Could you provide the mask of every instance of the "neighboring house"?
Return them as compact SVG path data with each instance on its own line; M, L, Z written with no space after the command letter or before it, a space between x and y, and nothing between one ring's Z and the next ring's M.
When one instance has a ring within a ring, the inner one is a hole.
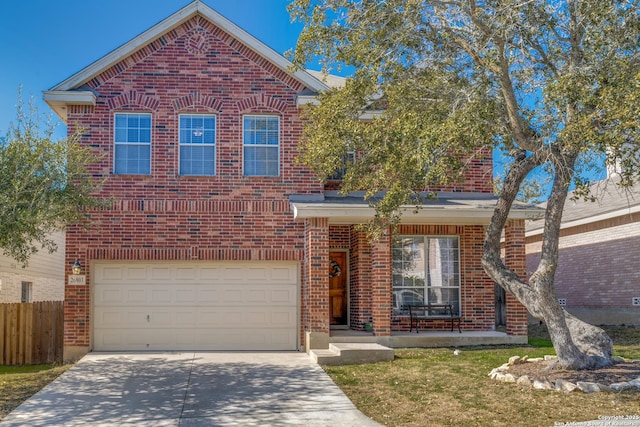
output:
M484 232L493 211L491 150L471 162L466 181L454 187L433 188L440 196L417 212L408 207L396 236L371 243L357 225L373 218L374 212L359 193L344 198L325 188L310 171L294 162L303 126L299 110L331 85L341 85L344 79L291 69L288 60L197 0L43 94L46 101L67 124L69 132L86 128L82 142L103 156L90 168L95 177L106 179L99 196L114 199L111 208L92 212L93 228L70 225L67 231L65 317L65 359L94 350L283 350L326 348L333 329L364 330L365 323L372 323L373 334L382 341L394 331L409 331L408 301L448 302L462 314L462 331L487 331L495 329L494 286L480 265ZM525 273L524 224L532 209L515 209L506 231L507 262L517 271ZM526 310L511 299L507 308L507 334L526 343ZM85 283L69 275L76 259L82 265Z
M628 189L617 187L618 177L613 177L591 184L591 194L597 201L571 200L573 193L570 193L564 208L560 236L558 266L555 278L556 296L569 312L588 322L596 324L640 324L640 234L640 183ZM527 222L526 229L527 255L527 269L531 275L539 263L542 240L542 220Z
M27 267L23 268L21 264L10 258L0 254L0 303L13 303L43 301L60 301L64 299L65 260L65 238L63 232L56 232L51 237L58 246L58 250L50 254L47 250L41 250L30 257Z

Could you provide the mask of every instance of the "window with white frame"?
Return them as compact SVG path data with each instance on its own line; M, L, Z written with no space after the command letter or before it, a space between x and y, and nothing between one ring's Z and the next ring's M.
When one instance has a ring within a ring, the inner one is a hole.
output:
M27 282L23 281L21 284L21 302L23 303L27 303L32 301L32 282Z
M243 150L244 168L243 172L245 176L279 176L279 117L273 116L246 115L243 121Z
M180 170L180 175L215 175L216 133L216 119L215 115L190 114L184 114L179 117Z
M151 169L151 114L147 113L115 113L115 124L114 139L115 149L114 172L117 174L131 174L150 175Z
M342 167L338 169L331 175L326 179L331 180L343 180L348 167L349 167L355 163L356 157L354 151L347 151L343 158Z
M454 314L460 314L460 272L459 240L457 236L399 236L393 239L392 253L393 307L394 315L403 315L408 314L408 305L417 304L452 304Z

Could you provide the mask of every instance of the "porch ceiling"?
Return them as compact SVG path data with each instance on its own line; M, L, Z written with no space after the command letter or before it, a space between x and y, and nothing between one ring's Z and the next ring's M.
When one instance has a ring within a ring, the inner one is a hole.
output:
M436 197L423 200L423 203L416 206L404 206L402 210L401 223L408 224L446 224L461 225L480 224L485 225L490 222L498 197L491 194L477 193L438 193ZM320 217L328 218L330 224L355 224L367 222L373 218L376 210L371 206L371 202L375 203L376 198L365 200L363 193L357 193L341 196L333 192L327 192L324 196L316 197L294 196L290 197L291 206L296 219ZM532 205L516 202L513 206L509 215L509 219L537 219L543 217L544 209Z

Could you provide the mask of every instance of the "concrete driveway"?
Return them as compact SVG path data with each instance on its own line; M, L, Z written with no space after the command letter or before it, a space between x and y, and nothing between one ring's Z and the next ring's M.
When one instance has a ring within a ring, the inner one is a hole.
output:
M226 352L177 352L173 353L92 353L86 356L67 372L17 408L0 423L1 427L12 426L91 425L100 426L127 425L146 426L273 426L288 425L325 426L380 426L360 413L317 364L313 363L306 354L293 352L230 353Z

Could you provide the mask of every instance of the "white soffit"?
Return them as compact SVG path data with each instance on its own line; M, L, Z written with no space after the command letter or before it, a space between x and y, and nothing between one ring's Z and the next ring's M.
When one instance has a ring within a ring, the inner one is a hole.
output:
M456 207L437 205L435 206L424 206L417 210L414 206L406 206L402 208L401 223L414 224L457 224L461 225L476 224L488 225L494 212L493 207L474 207L470 206ZM375 209L365 204L321 203L308 203L292 202L291 205L295 219L322 217L328 218L330 224L351 224L367 222L375 216ZM538 219L542 212L538 209L519 209L510 210L509 219Z
M67 105L96 105L96 96L94 92L90 91L71 91L51 90L43 92L43 98L47 103L56 113L60 117L66 122L67 116Z

